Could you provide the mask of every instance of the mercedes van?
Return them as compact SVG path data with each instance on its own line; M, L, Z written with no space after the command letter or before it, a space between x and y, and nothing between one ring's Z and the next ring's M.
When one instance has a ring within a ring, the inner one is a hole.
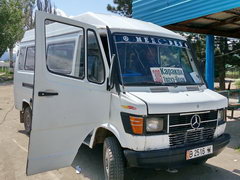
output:
M208 159L220 153L230 140L229 134L224 133L226 125L226 115L227 99L214 91L208 89L196 66L191 49L185 38L173 32L151 23L119 16L87 13L71 19L49 14L42 12L36 12L36 28L26 32L20 46L14 76L15 107L20 110L20 121L25 123L25 127L30 134L27 169L28 175L70 166L80 147L83 143L92 148L98 143L103 143L103 161L105 177L110 180L119 180L124 178L124 168L131 167L162 168L162 169L175 168L189 164L203 163Z

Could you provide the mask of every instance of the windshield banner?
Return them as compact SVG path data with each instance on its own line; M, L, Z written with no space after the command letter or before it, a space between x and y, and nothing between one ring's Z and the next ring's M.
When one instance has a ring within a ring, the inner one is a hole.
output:
M186 82L186 79L182 68L175 68L167 67L163 67L157 68L159 67L152 67L154 68L150 68L154 82L161 83L179 83Z
M160 37L147 36L133 35L115 35L115 42L120 43L141 43L155 45L160 45L173 46L185 48L188 48L186 41L175 39L171 39Z

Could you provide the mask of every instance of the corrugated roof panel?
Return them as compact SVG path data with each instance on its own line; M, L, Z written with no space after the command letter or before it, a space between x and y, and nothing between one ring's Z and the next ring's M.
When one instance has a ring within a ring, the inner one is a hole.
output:
M208 17L220 20L222 20L236 16L234 14L224 13L225 12L221 12L219 13L213 14L208 16Z
M227 10L240 7L240 0L133 0L133 17L139 19L152 22L163 26L165 25L172 24L192 19ZM240 9L236 9L237 12Z
M189 23L189 25L201 26L206 25L217 22L215 20L207 19L199 18L201 19L198 19L194 21Z
M224 30L228 30L239 29L240 27L240 25L230 24L225 24L227 25L219 26L218 29Z
M240 21L236 21L235 24L240 24Z

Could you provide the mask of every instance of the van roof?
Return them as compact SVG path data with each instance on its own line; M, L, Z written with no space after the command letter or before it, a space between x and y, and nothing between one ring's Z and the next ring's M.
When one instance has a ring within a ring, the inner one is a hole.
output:
M146 22L131 18L124 17L115 15L100 14L89 12L82 14L71 18L73 19L84 22L90 24L94 26L98 29L102 30L106 29L106 25L107 26L112 30L115 32L127 32L129 33L153 35L166 37L180 39L185 40L185 38L167 29L149 22ZM67 33L68 33L75 30L74 26L72 31L71 28L61 28L59 23L57 27L52 24L51 24L47 26L53 26L55 27L50 29L54 32L52 32L51 35L57 35ZM35 37L34 38L35 34L34 29L32 30L26 31L22 40L22 42L29 41L33 41Z

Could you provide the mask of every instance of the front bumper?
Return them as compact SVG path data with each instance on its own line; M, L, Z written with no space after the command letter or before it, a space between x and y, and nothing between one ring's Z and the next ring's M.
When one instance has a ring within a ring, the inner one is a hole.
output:
M215 156L220 153L229 142L230 140L230 135L228 134L222 134L222 135L212 141L208 142L204 142L204 143L187 146L176 148L172 148L159 150L145 151L139 151L141 152L130 150L124 150L124 154L128 163L129 167L136 167L157 168L178 168L198 161L202 161L212 157ZM190 160L186 160L186 151L192 149L205 146L209 146L207 145L213 145L213 153L205 156Z

